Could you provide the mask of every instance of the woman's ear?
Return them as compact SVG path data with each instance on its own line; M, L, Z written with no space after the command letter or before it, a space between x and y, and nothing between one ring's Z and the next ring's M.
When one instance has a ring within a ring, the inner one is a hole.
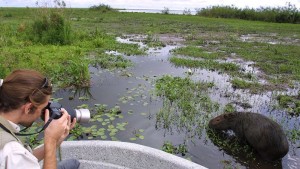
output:
M23 106L23 109L26 115L27 114L28 114L32 112L33 108L33 107L32 103L28 102Z

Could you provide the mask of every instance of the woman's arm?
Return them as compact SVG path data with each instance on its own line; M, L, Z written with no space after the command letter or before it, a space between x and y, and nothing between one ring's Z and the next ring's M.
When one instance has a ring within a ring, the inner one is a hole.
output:
M44 158L44 144L41 145L37 147L33 150L33 154L38 160L39 161L43 160Z
M43 168L46 169L56 169L57 165L56 156L57 145L60 145L63 136L66 137L69 133L70 128L71 124L70 116L67 112L67 111L63 109L62 111L63 115L58 119L52 120L49 125L45 130L44 135L44 163ZM45 115L45 122L47 122L49 118L49 112L50 111L46 110Z

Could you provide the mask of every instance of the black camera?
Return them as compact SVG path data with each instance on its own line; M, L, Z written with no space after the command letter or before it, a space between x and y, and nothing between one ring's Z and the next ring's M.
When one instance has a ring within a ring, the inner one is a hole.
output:
M90 111L87 109L66 109L70 116L71 116L71 120L72 122L75 117L77 121L79 123L84 123L89 122L90 118ZM62 115L61 111L62 105L56 102L54 102L50 101L46 107L44 108L49 110L49 114L50 118L55 119L59 119ZM42 119L44 120L45 113L43 112L41 116Z

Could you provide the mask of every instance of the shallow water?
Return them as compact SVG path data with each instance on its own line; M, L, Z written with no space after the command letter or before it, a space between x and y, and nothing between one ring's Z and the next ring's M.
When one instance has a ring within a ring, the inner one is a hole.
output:
M123 10L118 10L121 12L132 12L147 13L162 13L163 9L125 9ZM186 11L184 10L170 10L168 11L170 15L171 14L186 14L195 15L197 13L196 10L190 9L191 10L187 9Z
M184 144L187 134L186 132L176 130L176 127L170 131L156 126L156 114L162 107L163 102L161 98L157 97L153 93L155 83L155 79L167 75L186 77L188 68L176 67L167 60L171 55L169 51L179 46L167 46L159 50L150 49L148 56L124 56L133 62L134 66L122 71L118 70L111 71L105 70L95 67L90 67L91 77L91 88L87 90L81 90L74 94L74 90L59 90L55 92L54 98L64 98L59 102L70 107L75 107L84 103L93 107L94 104L107 104L109 107L120 106L124 118L115 122L128 122L126 130L118 133L117 138L121 141L132 142L148 146L159 149L163 146L164 141L170 141L175 145ZM231 87L230 80L230 76L216 71L211 71L203 69L192 69L193 73L190 76L193 80L207 82L214 82L215 86L209 91L209 95L212 100L219 103L221 107L231 102L238 103L249 103L252 107L246 109L236 104L236 109L242 111L259 112L273 119L282 125L285 130L300 129L300 118L293 118L286 116L284 112L274 109L273 106L276 102L272 96L276 94L276 91L259 94L251 94L245 90L235 90ZM188 158L199 164L209 168L224 168L224 166L230 166L238 168L300 168L300 149L294 148L300 145L299 140L294 143L290 143L290 151L282 160L281 164L274 166L274 163L268 163L259 159L247 161L243 156L230 155L230 153L215 146L207 136L204 129L202 137L186 141L188 148L188 153L182 158ZM252 63L244 62L240 60L228 60L228 61L237 63L246 70L255 74L260 72L255 68L251 67ZM144 130L142 134L145 138L134 141L130 140L137 132L140 128ZM91 93L91 99L84 101L79 99L79 97L88 95L86 93ZM132 42L127 39L117 39L125 43L139 43L143 46L140 42ZM288 93L297 93L298 89L291 90ZM125 103L121 98L125 97L130 98ZM214 117L222 112L216 112L210 116ZM70 95L75 99L69 100ZM83 124L88 127L91 124Z

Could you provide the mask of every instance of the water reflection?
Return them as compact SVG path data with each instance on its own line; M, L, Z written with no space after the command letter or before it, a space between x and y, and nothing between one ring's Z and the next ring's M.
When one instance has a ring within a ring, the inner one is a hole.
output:
M69 100L71 100L76 97L79 97L79 99L82 98L87 100L94 99L92 94L91 92L91 88L89 87L86 87L82 88L77 88L74 90L72 90L73 96L69 96Z

